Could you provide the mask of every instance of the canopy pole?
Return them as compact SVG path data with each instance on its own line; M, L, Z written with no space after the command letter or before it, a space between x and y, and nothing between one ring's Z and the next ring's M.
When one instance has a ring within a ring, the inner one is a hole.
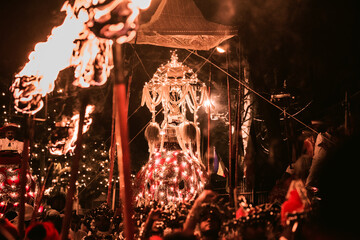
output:
M107 206L108 204L109 208L112 204L111 202L112 198L111 193L112 195L113 183L113 173L115 158L115 118L116 110L115 91L115 84L113 89L112 110L112 122L111 137L111 141L110 160L110 169L108 183Z
M123 45L114 42L113 51L114 58L115 84L114 88L115 92L116 107L115 124L115 131L119 170L120 182L120 197L122 201L122 207L124 218L125 235L127 240L133 240L134 236L134 232L132 220L133 212L132 200L131 177L130 153L128 137L127 116L128 112L127 91L127 84L124 76L123 61Z
M210 165L210 127L211 121L210 117L211 111L211 65L210 67L209 79L208 94L208 107L207 124L207 135L208 133L207 142L207 166L208 174L210 177L211 172Z
M228 116L229 130L228 128L229 134L229 150L228 148L229 154L229 160L228 158L229 164L229 172L228 177L230 201L231 202L233 202L233 185L232 176L233 178L232 171L233 173L232 164L232 131L231 112L231 105L230 86L230 80L227 74L227 87L228 107ZM228 69L228 64L229 60L228 59L228 55L226 52L226 64ZM233 205L232 203L230 204Z
M73 158L71 166L71 174L69 184L69 186L66 197L66 203L64 213L64 218L62 223L61 238L63 240L67 240L69 231L72 212L73 206L73 202L76 189L76 181L78 177L79 163L81 158L82 152L82 148L83 126L85 118L85 114L87 103L87 96L82 103L79 115L78 132L74 158Z

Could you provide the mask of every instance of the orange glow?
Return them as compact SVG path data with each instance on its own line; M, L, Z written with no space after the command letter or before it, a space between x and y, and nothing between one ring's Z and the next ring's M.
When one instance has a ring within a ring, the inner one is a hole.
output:
M29 62L24 67L16 76L17 78L23 76L36 76L38 79L38 85L35 90L34 94L38 93L44 96L53 90L55 81L58 75L59 71L69 66L70 58L75 47L74 40L78 37L80 32L84 30L84 21L81 20L75 17L69 5L65 3L62 10L67 12L66 18L60 26L53 28L51 35L48 38L46 42L41 42L35 45L34 51L29 54Z
M58 125L63 126L70 126L68 130L68 136L52 144L50 144L49 149L50 153L54 155L64 155L69 152L73 153L76 146L77 137L78 133L79 114L76 114L71 118L69 122L68 119L64 118ZM85 118L83 128L83 133L86 133L89 129L92 122L92 118L90 118L90 114L94 111L95 107L94 105L90 105L86 107Z
M41 42L36 44L33 51L29 54L28 61L20 72L15 75L15 79L11 87L15 102L15 109L20 112L30 114L34 114L42 109L43 106L42 97L54 90L55 82L60 71L69 67L74 67L74 74L75 78L74 85L80 87L85 88L104 84L107 80L113 67L112 54L112 49L113 39L119 43L123 43L131 40L136 35L137 19L140 9L146 9L150 4L150 0L115 0L105 5L101 4L96 0L75 0L72 4L65 2L61 10L67 13L63 22L60 26L54 27L46 42ZM106 23L114 14L118 14L124 22ZM95 22L104 25L99 33L93 29Z

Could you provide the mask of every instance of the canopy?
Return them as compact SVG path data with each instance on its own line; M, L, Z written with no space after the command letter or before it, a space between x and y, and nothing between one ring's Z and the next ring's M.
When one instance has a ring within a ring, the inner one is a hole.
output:
M196 5L193 0L162 0L150 20L150 21L140 26L137 32L137 37L131 42L138 44L147 44L175 48L179 48L199 50L208 50L218 45L222 42L236 35L237 33L237 28L233 26L229 26L216 23L206 20Z

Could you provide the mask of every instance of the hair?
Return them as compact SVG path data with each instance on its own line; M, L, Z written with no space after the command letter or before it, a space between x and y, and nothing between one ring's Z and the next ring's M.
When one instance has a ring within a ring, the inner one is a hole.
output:
M111 224L111 220L109 216L101 215L99 215L95 217L95 224L98 230L102 232L106 232L110 230Z
M201 206L201 209L199 213L200 219L201 221L204 216L208 216L210 214L212 216L214 216L214 220L215 220L220 223L222 222L222 214L218 206L214 204L205 204Z
M38 222L31 225L26 229L25 238L27 240L60 240L60 237L58 232L54 226L53 223L49 222Z
M164 240L197 240L197 237L194 235L189 235L182 232L177 232L173 233L170 233L164 236L163 239Z
M53 196L48 199L48 203L51 207L53 209L58 210L56 211L61 212L65 207L66 201L66 197L65 193L59 192L58 192L53 195Z

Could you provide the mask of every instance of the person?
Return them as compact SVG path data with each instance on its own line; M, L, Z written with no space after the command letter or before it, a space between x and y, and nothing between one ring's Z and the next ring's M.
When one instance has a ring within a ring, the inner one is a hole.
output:
M32 218L32 216L34 208L31 204L25 203L24 208L25 208L24 219L24 227L26 228L30 225ZM16 217L10 221L10 222L16 226L18 226L19 222L19 209L16 209Z
M0 150L4 151L11 150L9 151L14 151L19 154L21 154L23 150L24 143L15 139L15 135L16 131L17 130L21 127L19 125L12 123L6 123L1 129L0 127L0 131L5 133L5 138L1 138L0 141Z
M47 203L50 207L51 208L46 210L44 220L47 221L52 222L59 233L61 233L62 228L63 214L65 208L66 200L66 196L64 192L55 192L47 201Z
M28 227L25 232L25 240L60 240L60 236L58 232L54 226L51 222L35 222Z
M219 239L219 235L221 228L222 223L221 218L222 218L221 213L219 209L216 205L212 204L205 204L202 208L200 212L199 224L200 238L203 239Z
M321 132L317 135L314 147L314 151L311 164L308 175L306 179L305 184L306 188L311 192L317 192L318 186L319 172L328 156L336 147L342 139L343 137L341 133L343 131L342 126L337 128L332 125L327 128L325 132Z
M213 191L209 189L205 189L194 202L192 207L189 212L183 227L183 233L189 235L196 235L195 230L198 225L199 229L199 234L198 238L202 240L214 240L221 238L219 236L222 224L221 213L217 206L212 202L217 198L217 194Z
M161 239L165 240L197 240L196 236L192 235L188 235L183 232L174 232L170 233L166 235Z
M162 237L164 232L164 222L162 218L162 211L159 209L151 209L147 218L144 225L144 228L141 239L149 239L154 236L157 236Z
M83 220L81 220L80 227L79 229L75 230L74 230L73 234L73 238L71 239L76 240L81 240L86 236L87 236L90 231L90 226L87 226Z
M13 240L21 239L20 238L19 231L18 231L17 227L8 220L9 219L4 218L0 218L0 239Z
M20 171L22 159L21 153L22 154L24 145L22 141L15 140L15 136L16 130L20 128L17 124L11 123L7 123L2 127L0 128L0 132L5 134L5 138L0 138L0 173L1 185L0 189L1 201L6 206L0 209L0 213L3 213L13 208L17 208L19 206L20 194L19 196L20 184ZM28 164L25 165L27 182L26 183L26 203L31 204L34 200L35 193L36 183L32 175Z

